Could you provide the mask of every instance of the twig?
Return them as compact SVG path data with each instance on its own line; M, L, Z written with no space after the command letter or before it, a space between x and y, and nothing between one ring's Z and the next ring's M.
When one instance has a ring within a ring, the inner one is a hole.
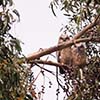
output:
M31 83L29 87L29 89L32 89L32 87L34 83L37 79L39 76L41 72L41 70L36 77Z
M52 74L52 75L56 76L56 74L54 74L53 72L45 68L40 66L39 64L47 64L47 65L50 65L49 63L52 62L52 64L51 65L53 65L54 64L54 66L56 66L56 69L58 66L61 66L62 67L67 65L61 65L62 64L56 63L51 61L43 61L43 60L40 60L40 61L39 60L35 60L35 61L31 62L32 65L31 66L31 69L33 64L34 64L40 68ZM62 81L58 78L58 80ZM36 63L39 63L39 64ZM57 66L56 66L57 65Z
M53 75L55 75L53 72L43 67L42 67L36 63L35 64L35 65L44 70L52 74Z

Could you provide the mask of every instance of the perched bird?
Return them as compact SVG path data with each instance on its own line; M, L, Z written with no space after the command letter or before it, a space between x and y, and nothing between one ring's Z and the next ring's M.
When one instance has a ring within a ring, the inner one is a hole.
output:
M73 66L77 66L81 67L85 65L86 63L86 57L85 48L83 44L81 43L77 44L75 44L72 48L72 54Z
M57 61L62 64L65 64L69 66L71 65L71 59L72 61L71 52L71 47L67 47L67 48L57 51ZM66 33L62 33L64 34L60 34L62 35L60 36L58 41L58 45L64 42L68 42L70 39ZM58 68L60 69L60 73L63 74L66 72L64 71L68 68Z

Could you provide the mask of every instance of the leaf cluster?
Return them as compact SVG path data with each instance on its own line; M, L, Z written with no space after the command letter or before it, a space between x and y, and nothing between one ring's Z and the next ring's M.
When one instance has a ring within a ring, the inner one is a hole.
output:
M69 24L65 24L64 30L65 28L67 32L70 32L74 34L78 31L80 31L82 28L90 23L96 15L100 14L100 1L98 0L54 0L50 3L51 7L50 5L52 11L55 16L57 16L54 8L56 5L56 8L61 10L62 11L64 16L66 16L67 20Z
M20 20L20 16L17 10L16 9L12 9L12 6L14 6L14 4L12 0L0 0L0 100L21 100L25 98L27 91L27 85L28 80L27 75L28 77L27 69L25 65L25 58L22 54L21 44L20 40L14 37L12 32L11 29L14 23Z

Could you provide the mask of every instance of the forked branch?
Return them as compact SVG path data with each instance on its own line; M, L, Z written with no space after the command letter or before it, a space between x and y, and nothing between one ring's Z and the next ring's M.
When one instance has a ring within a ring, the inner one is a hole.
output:
M90 37L88 38L83 38L75 40L71 40L66 43L63 43L49 48L45 49L41 50L43 51L34 52L34 53L27 57L27 61L38 59L43 56L47 55L54 52L65 48L71 46L75 44L73 43L87 42L89 41L94 42L100 42L100 37L93 37L95 38Z

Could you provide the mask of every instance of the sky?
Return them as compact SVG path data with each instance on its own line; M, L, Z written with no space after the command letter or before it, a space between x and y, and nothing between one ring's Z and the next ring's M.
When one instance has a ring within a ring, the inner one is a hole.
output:
M16 29L16 34L21 40L22 41L24 42L24 45L22 45L24 54L27 55L33 53L35 51L39 50L39 48L47 48L49 47L57 44L58 38L60 34L61 23L63 22L63 18L60 17L62 17L59 11L56 12L60 15L57 18L54 16L50 8L49 7L51 0L22 0L18 1L20 0L13 0L15 1L15 5L20 14L21 20L19 24L17 24Z
M57 12L57 17L54 16L50 8L49 7L51 0L14 0L15 6L15 8L19 11L20 15L20 19L21 19L20 23L17 23L15 27L15 34L24 44L22 46L23 53L27 56L28 55L32 54L32 53L37 51L41 48L47 48L56 45L58 41L58 38L61 33L59 32L62 24L64 22L63 17L60 11L58 9ZM55 80L55 77L52 77L53 82L54 80L54 86L53 84L52 89L48 89L46 92L46 95L44 96L44 100L56 100L56 92L57 84ZM54 69L50 68L53 70L55 70L55 67ZM40 79L39 79L40 81L42 80ZM48 87L48 82L47 85ZM61 100L60 98L59 100Z

